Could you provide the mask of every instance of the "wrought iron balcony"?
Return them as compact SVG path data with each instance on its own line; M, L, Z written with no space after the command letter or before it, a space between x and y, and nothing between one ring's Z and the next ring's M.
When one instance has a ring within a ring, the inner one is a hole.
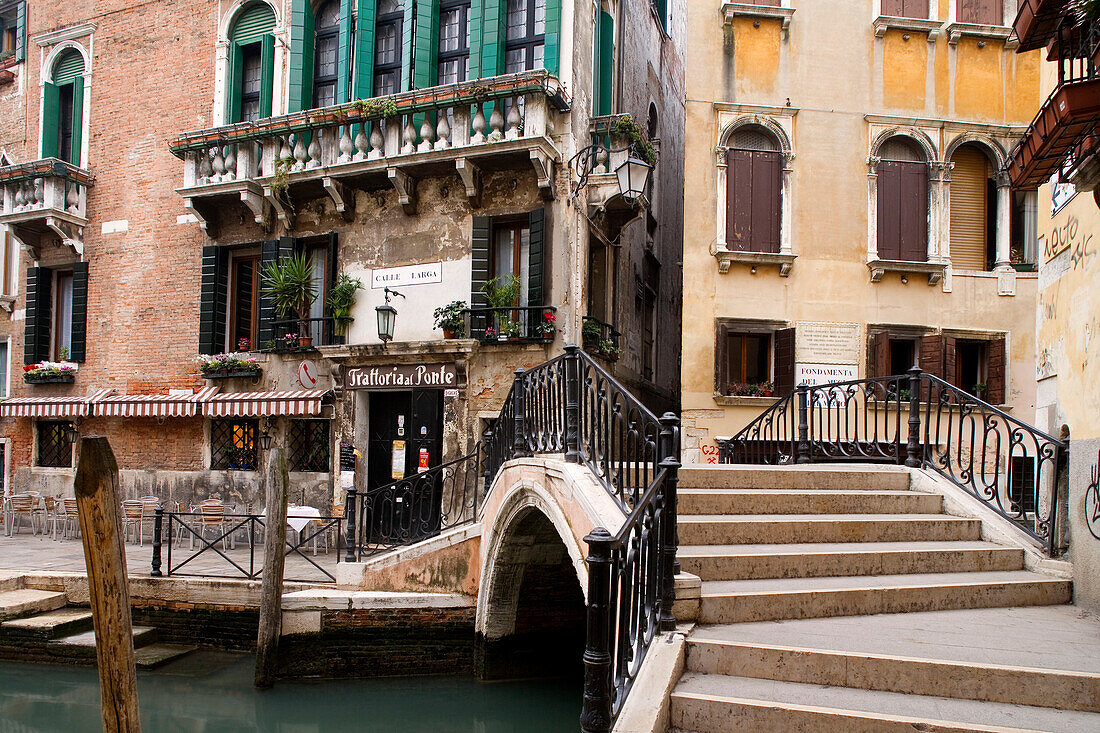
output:
M1046 47L1057 32L1062 23L1069 4L1067 0L1021 0L1013 27L1020 44L1016 52L1024 52Z
M576 181L574 187L575 192L582 188L587 188L587 200L590 217L605 214L627 219L633 218L640 208L646 208L649 202L644 195L636 202L626 200L622 195L616 171L632 155L651 165L657 164L658 150L656 142L647 139L629 114L595 116L590 119L590 145L575 156L574 160Z
M19 239L29 246L35 246L41 234L51 231L79 254L83 254L83 229L87 224L87 190L94 180L89 171L55 158L46 158L0 168L0 224L11 225Z
M248 208L257 223L269 225L273 214L290 226L296 202L329 195L342 215L351 219L355 200L353 189L395 188L404 211L415 214L417 178L458 172L473 207L480 207L482 172L533 166L544 197L553 197L553 167L562 157L548 135L554 127L553 114L569 111L568 101L556 78L543 71L532 71L436 87L183 134L169 145L172 152L185 161L183 188L176 190L212 237L216 211L235 202Z
M582 321L582 342L584 350L593 355L613 362L618 360L622 350L620 343L621 332L613 325L592 316L583 316Z
M489 308L472 308L464 311L469 321L469 335L484 344L494 344L507 342L520 343L552 343L556 333L556 308L552 306L526 306L522 307Z

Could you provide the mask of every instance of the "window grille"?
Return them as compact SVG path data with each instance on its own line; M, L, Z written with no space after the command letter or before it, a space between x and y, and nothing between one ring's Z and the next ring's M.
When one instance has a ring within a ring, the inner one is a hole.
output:
M258 421L253 419L226 419L211 421L211 470L258 470L258 456L256 438L258 431Z
M38 456L37 465L43 467L72 468L72 443L68 434L73 424L66 421L44 421L37 424L38 442Z
M290 470L294 471L326 473L330 471L330 456L329 421L322 419L313 420L290 420L288 436L290 459Z

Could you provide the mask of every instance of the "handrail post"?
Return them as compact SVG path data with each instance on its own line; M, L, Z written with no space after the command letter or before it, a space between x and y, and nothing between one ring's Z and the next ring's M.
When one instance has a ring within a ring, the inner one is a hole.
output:
M675 600L675 576L680 571L676 560L678 543L677 510L677 498L679 458L679 420L675 414L667 412L660 418L661 429L658 447L659 469L667 470L663 493L661 552L660 558L662 583L661 616L660 621L662 630L671 631L676 628L676 620L673 614L673 607Z
M811 463L811 451L808 432L808 399L809 385L803 383L797 386L799 423L798 427L798 439L796 463L801 464Z
M918 366L914 366L908 371L910 393L908 421L908 434L906 466L912 468L919 468L923 463L923 454L920 443L920 430L921 424L920 415L921 377L922 371Z
M151 571L150 575L153 577L161 577L161 549L162 537L163 505L158 505L154 511L153 543L152 554Z
M612 536L603 527L596 527L584 538L589 547L588 566L588 591L586 647L582 658L585 666L582 710L580 718L581 730L585 733L607 733L611 729L612 717L611 660L609 650L608 625L610 598Z
M354 487L348 488L345 499L344 514L346 520L346 549L345 562L353 562L357 561L356 552L358 545L356 534L356 489Z
M565 461L572 463L581 463L581 453L579 448L580 438L580 362L579 349L576 344L570 343L565 346L566 355L564 359L565 381L565 416L566 420L565 445Z
M515 370L513 411L514 423L514 436L513 443L515 456L520 457L527 455L526 418L526 370L521 367Z

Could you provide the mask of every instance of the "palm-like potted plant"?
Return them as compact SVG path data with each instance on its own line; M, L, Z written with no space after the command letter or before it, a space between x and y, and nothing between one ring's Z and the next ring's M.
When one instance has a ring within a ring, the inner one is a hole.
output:
M308 317L311 307L317 297L317 288L313 280L313 271L310 262L303 253L294 256L282 258L270 263L262 272L263 280L262 294L271 299L276 314L281 318L286 319L293 313L300 322L299 335L299 346L308 347L312 345Z
M361 281L342 272L337 282L331 289L327 300L327 304L331 311L334 322L333 330L335 335L342 337L346 335L348 326L353 319L350 315L356 300L356 294L363 286Z
M521 280L513 274L506 274L494 278L486 282L482 289L487 302L494 310L494 318L497 326L496 330L502 339L506 339L513 329L511 324L513 320L508 309L517 305L521 290Z
M433 313L435 327L442 330L446 339L465 337L465 323L464 314L467 306L465 301L457 300L435 309Z

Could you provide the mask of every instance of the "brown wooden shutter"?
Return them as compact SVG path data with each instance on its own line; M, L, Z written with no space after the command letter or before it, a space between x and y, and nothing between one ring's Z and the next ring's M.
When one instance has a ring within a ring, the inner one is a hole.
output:
M901 195L901 164L893 161L881 161L878 166L877 189L877 221L878 255L881 260L900 260L900 237L901 215L900 209Z
M919 344L918 366L926 373L943 379L944 349L944 340L942 336L932 334L921 337Z
M727 247L733 251L749 251L751 247L751 205L752 165L751 152L731 149L727 151Z
M956 346L956 339L952 337L943 337L942 341L943 345L943 377L944 381L957 386L957 369Z
M729 382L728 369L728 328L725 324L720 324L717 329L716 360L717 358L716 373L716 381L717 379L716 391L720 394L725 395L728 391Z
M887 16L913 18L928 18L928 0L882 0L881 9L881 14Z
M923 163L896 163L901 167L899 197L900 220L899 259L906 261L927 261L928 177L927 165Z
M987 196L987 159L981 152L969 147L962 147L952 157L953 166L950 187L950 258L953 266L960 269L982 270L986 269L988 205Z
M987 393L986 400L992 404L998 405L1006 403L1006 348L1004 337L987 342Z
M731 251L779 252L779 221L781 181L781 156L778 152L729 149L727 154L727 246Z
M779 329L774 334L774 372L775 392L776 396L782 396L794 389L795 357L795 328Z
M891 357L890 340L890 334L884 331L873 335L871 339L871 345L867 369L869 378L890 376Z
M962 22L989 25L1002 25L1002 5L1001 0L958 0L958 20Z

